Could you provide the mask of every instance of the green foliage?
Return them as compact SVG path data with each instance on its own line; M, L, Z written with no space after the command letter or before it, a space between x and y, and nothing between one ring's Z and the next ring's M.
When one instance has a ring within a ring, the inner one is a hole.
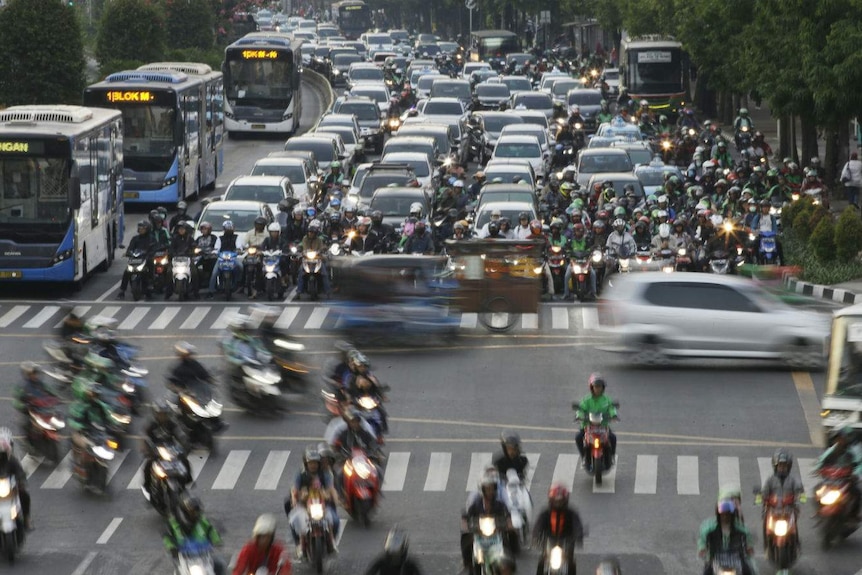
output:
M784 207L781 214L782 224L785 230L789 230L793 228L794 221L799 212L807 207L813 207L813 202L811 198L807 196L803 196L798 200Z
M835 253L835 226L831 217L821 217L809 239L809 243L814 254L820 262L825 262L834 259Z
M843 262L837 260L823 261L816 256L809 243L796 237L795 232L786 231L784 235L783 245L786 262L793 266L799 266L802 270L800 279L820 285L832 285L862 277L862 263L857 261Z
M118 72L130 70L134 70L143 65L150 62L141 60L131 59L123 59L119 60L110 60L100 64L99 69L100 79L103 79L109 75Z
M847 262L855 260L858 261L858 256L862 248L862 219L854 206L848 206L841 214L835 227L835 233L836 255L840 261Z
M10 0L6 8L0 11L0 52L3 56L0 60L0 105L63 103L79 103L84 86L85 61L81 30L74 8L55 0Z
M169 50L166 57L168 61L181 62L191 62L208 64L212 69L217 71L221 69L222 62L224 58L224 54L223 50L215 49L204 50L196 48L191 48L187 49L179 49Z
M811 223L812 214L814 213L813 205L809 206L803 206L796 214L793 220L792 228L796 236L803 240L808 240L813 230Z
M112 0L105 9L101 22L97 40L96 56L102 67L103 75L108 70L116 70L116 62L127 61L153 62L162 60L165 52L165 34L164 17L158 6L146 0Z
M163 0L163 5L168 48L181 49L195 48L205 50L213 47L215 35L215 19L216 13L210 0Z

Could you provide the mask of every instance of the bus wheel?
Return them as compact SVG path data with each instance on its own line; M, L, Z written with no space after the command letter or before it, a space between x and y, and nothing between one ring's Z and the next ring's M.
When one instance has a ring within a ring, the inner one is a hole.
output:
M87 250L86 243L83 247L82 256L82 267L83 269L81 277L79 280L73 282L73 287L74 291L79 292L81 291L86 280L89 272L87 262Z
M105 259L97 269L101 272L107 272L112 264L113 258L113 230L109 229L107 232L106 245L106 255Z

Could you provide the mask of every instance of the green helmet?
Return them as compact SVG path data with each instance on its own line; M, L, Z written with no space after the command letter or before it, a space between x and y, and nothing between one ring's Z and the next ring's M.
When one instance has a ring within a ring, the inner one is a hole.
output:
M97 371L108 371L113 367L113 363L110 359L100 356L94 352L90 352L85 356L84 363L90 368Z
M652 219L658 219L661 211L663 210L655 209L651 212L650 216L651 214Z
M770 178L777 177L779 174L778 170L774 168L772 168L767 172L766 176Z
M570 182L563 182L560 186L560 190L563 191L570 191L574 189L574 184Z
M336 160L337 161L332 161L330 165L330 168L340 168L342 167L341 162Z
M646 201L650 203L657 203L657 197L653 194L652 194L648 196Z
M572 202L572 206L576 209L583 209L584 203L583 199L579 198L577 198Z
M748 108L740 108L739 112L740 116L747 116L749 112L747 109Z
M626 210L624 207L620 206L614 209L614 217L618 217L622 216L622 217L626 216Z

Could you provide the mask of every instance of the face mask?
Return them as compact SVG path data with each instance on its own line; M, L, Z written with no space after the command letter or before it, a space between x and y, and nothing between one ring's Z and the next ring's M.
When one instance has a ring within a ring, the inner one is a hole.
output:
M753 213L757 211L757 207L755 206L751 206L750 208L749 206L749 211Z

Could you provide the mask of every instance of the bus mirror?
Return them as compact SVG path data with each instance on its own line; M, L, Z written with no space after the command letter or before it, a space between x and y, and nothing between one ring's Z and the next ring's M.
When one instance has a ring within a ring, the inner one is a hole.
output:
M73 161L71 166L69 182L69 197L72 209L80 209L82 201L81 194L81 184L78 165L76 161Z

